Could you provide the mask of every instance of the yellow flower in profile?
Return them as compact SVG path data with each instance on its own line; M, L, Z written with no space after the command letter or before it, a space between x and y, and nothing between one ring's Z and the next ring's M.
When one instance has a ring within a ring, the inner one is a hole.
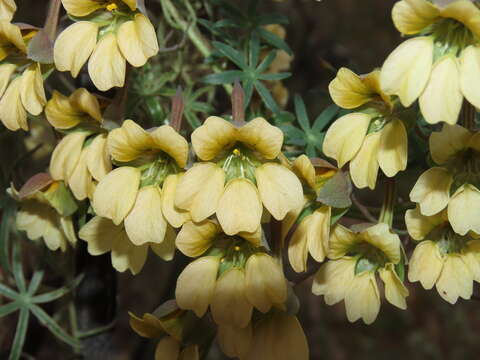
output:
M219 117L209 117L204 124L195 130L192 135L192 144L196 154L202 162L196 163L184 176L178 184L175 203L179 208L188 210L195 222L201 222L215 213L219 222L226 234L233 235L242 232L254 232L259 228L264 206L276 220L282 220L289 211L299 206L303 198L301 183L293 172L275 160L280 153L283 142L283 134L281 130L271 125L264 118L256 118L240 128Z
M17 8L17 7L14 0L0 0L0 21L11 21L15 12L16 12Z
M167 302L158 309L154 314L146 313L140 318L129 312L130 318L130 326L137 334L143 337L153 339L159 339L155 352L155 360L199 360L199 352L198 345L192 344L186 346L182 345L182 340L184 331L185 323L188 323L188 314ZM164 307L171 308L170 311L163 310ZM156 315L159 311L161 315Z
M322 265L315 276L311 291L316 295L323 295L327 305L333 305L344 299L348 321L354 322L361 318L367 325L374 322L380 309L381 301L376 276L377 272L385 285L385 296L388 302L401 309L406 309L406 303L405 299L408 295L408 291L397 274L395 267L401 260L401 245L398 235L391 233L387 224L379 223L356 233L339 224L335 225L330 241L329 261Z
M425 289L432 289L434 284L441 298L454 305L459 297L470 300L473 290L473 281L480 282L480 241L477 234L471 233L463 236L456 233L448 223L446 210L432 216L423 216L418 208L407 211L405 217L407 228L411 237L418 242L410 259L408 277L411 282L419 281Z
M478 170L480 166L480 132L472 132L461 126L444 124L442 130L431 134L429 141L431 156L434 162L439 165L424 172L417 181L410 194L410 200L419 204L420 211L424 215L429 216L437 214L447 208L449 222L456 233L465 236L470 230L480 234L480 220L477 215L480 211L480 191L478 187Z
M174 197L177 184L182 175L181 169L186 165L188 154L188 144L184 138L168 125L161 126L151 131L146 131L141 127L131 120L126 120L121 127L111 131L108 136L108 146L109 152L119 167L110 172L98 183L93 196L92 206L96 214L112 220L115 225L119 225L123 222L128 237L134 245L141 245L145 243L156 243L160 244L171 227L180 227L188 218L188 214L176 208L174 204Z
M124 85L127 60L134 67L143 66L149 58L157 54L159 50L155 29L147 17L138 11L135 0L114 1L76 0L61 0L67 12L78 20L62 32L56 40L54 48L54 58L56 67L60 71L70 71L73 77L77 77L81 69L89 58L88 71L92 81L99 90L105 91L115 86L120 87Z
M88 243L88 251L90 255L95 256L111 252L111 257L112 265L117 271L123 272L129 269L133 275L138 274L142 269L145 263L148 253L150 247L158 256L167 261L173 260L175 248L175 232L170 227L166 232L161 239L154 242L144 242L140 244L135 244L130 238L125 228L124 224L116 225L109 219L103 218L99 216L95 216L80 229L78 237Z
M38 115L42 112L46 102L45 93L43 83L42 70L40 64L27 58L27 46L32 37L36 34L37 30L21 30L19 26L10 23L4 20L0 20L0 121L10 130L15 131L21 129L28 130L27 113L34 115Z
M193 257L202 256L191 263L186 267L177 280L176 300L180 308L194 311L198 317L202 317L210 306L213 318L216 323L223 326L232 326L242 329L249 325L254 306L263 313L269 311L272 306L282 307L287 295L286 282L280 266L271 256L260 251L262 233L260 229L254 233L240 233L235 236L227 236L218 223L207 219L200 223L188 222L184 225L177 236L176 247L186 255Z
M408 151L408 141L406 128L402 120L398 117L396 108L391 101L390 97L381 91L379 83L380 71L376 70L364 76L359 76L348 69L343 68L338 71L337 76L329 85L330 94L335 103L339 106L346 109L358 109L358 112L353 112L345 115L336 120L327 131L323 145L323 150L326 155L336 160L339 167L343 167L346 163L350 161L350 174L353 182L359 188L375 188L379 167L389 177L393 177L400 171L405 170L407 163Z
M480 33L480 10L475 2L464 0L450 1L444 8L426 0L403 0L396 3L392 11L392 18L397 29L404 35L416 35L398 46L387 58L382 68L381 77L381 86L385 93L398 96L403 106L408 107L419 98L420 109L426 121L431 124L442 122L455 124L461 109L464 97L476 107L480 107L480 68L477 64L480 60L480 44L478 40Z
M85 89L81 88L72 93L69 98L55 91L45 107L45 112L48 122L56 129L64 130L75 129L61 140L53 151L50 166L50 173L55 180L64 180L78 200L91 199L97 182L103 179L111 170L112 166L107 146L107 133L101 126L103 121L99 103L96 97L91 94Z
M47 174L39 174L28 181L19 193L13 187L11 190L12 195L20 204L20 208L17 213L16 218L16 226L18 230L26 232L27 236L30 240L38 240L42 237L48 249L54 251L59 249L63 252L65 252L69 243L74 246L77 240L71 216L76 209L76 205L63 184L52 180ZM25 188L29 187L29 184L36 183L35 178L48 178L48 180L42 184L42 180L32 187L33 190L25 194Z
M328 254L329 245L331 214L332 208L316 200L319 191L325 182L336 174L338 170L326 162L315 168L308 156L302 155L292 163L292 169L302 182L304 186L305 199L304 204L288 213L282 224L282 235L284 239L294 224L299 218L300 214L306 209L311 213L303 217L294 232L288 245L288 255L291 266L297 272L305 272L309 253L317 262L322 262Z

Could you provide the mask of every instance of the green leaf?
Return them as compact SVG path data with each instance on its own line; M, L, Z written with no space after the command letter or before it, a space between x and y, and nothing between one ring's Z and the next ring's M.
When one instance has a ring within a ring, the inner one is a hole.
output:
M17 288L23 293L26 292L26 284L22 266L21 248L21 244L19 240L13 242L12 257L12 270L15 280Z
M327 205L337 208L345 208L350 207L352 203L350 198L352 190L352 185L349 177L342 171L338 171L335 175L324 184L320 190L318 195L317 200Z
M274 51L270 51L260 64L255 71L257 75L257 76L265 72L275 59L276 57L276 52Z
M305 104L302 98L297 94L294 99L295 111L297 116L297 120L303 130L306 132L310 129L310 125L308 116Z
M244 107L247 108L251 100L253 92L253 82L250 80L248 80L243 82L243 87L245 96L244 101Z
M269 44L276 48L283 50L289 54L290 55L294 54L293 53L291 49L285 41L273 33L263 28L257 28L258 31L261 37Z
M23 307L20 311L20 315L19 316L15 335L13 343L9 357L9 360L16 360L20 359L25 340L28 327L29 315L29 311L27 307Z
M313 158L317 156L317 151L316 153L315 147L312 143L308 142L306 148L305 152L308 157Z
M257 23L261 26L263 25L278 24L289 24L289 18L281 14L268 14L266 15L259 16Z
M302 130L292 125L288 124L286 125L281 125L280 127L285 134L288 138L305 138L305 134Z
M47 293L35 296L30 300L34 303L44 303L53 301L65 295L78 286L83 279L83 275L79 275L71 284L68 285Z
M10 236L10 226L11 222L14 217L16 209L16 203L9 197L5 197L5 204L3 210L2 217L0 225L0 267L5 270L10 270L10 266L8 252L9 254Z
M0 284L0 294L8 298L13 299L15 300L19 298L19 295L14 291L8 287L1 283Z
M244 55L230 46L224 43L214 41L212 44L219 52L225 56L243 70L246 70L248 67L247 63L246 63Z
M330 225L332 226L338 222L348 211L350 208L346 207L348 208L332 208L331 218L330 221Z
M334 104L333 104L328 107L316 118L312 127L313 132L320 132L334 119L337 114L339 110L338 106Z
M251 67L256 67L259 60L260 52L260 44L258 36L256 33L253 33L250 40L249 57L250 68Z
M0 306L0 317L4 317L17 310L21 307L21 303L17 302L18 301L14 301L2 306Z
M44 271L42 270L38 270L36 271L35 271L30 282L28 289L28 294L31 296L35 294L42 280L44 275Z
M264 102L267 107L275 114L280 112L280 109L271 95L269 91L265 86L264 84L259 81L255 81L254 85Z
M81 345L79 341L67 333L57 324L55 320L48 315L45 311L36 305L30 305L30 309L40 322L42 324L48 328L52 334L62 341L72 346L73 347L77 347Z
M261 80L272 81L282 80L287 78L291 76L291 73L287 72L282 72L284 73L272 73L262 74L257 77L257 78Z
M232 83L236 81L236 80L240 80L244 78L244 74L242 71L236 70L228 70L230 71L220 72L222 73L212 74L208 75L201 79L201 81L208 84L212 84L216 85L221 84Z

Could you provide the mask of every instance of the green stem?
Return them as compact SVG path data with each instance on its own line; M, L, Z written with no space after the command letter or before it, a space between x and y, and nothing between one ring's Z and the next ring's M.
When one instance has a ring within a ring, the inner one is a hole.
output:
M396 184L394 178L387 178L385 183L384 198L382 208L379 217L379 222L382 222L388 224L390 228L392 227L394 215L394 208L396 200Z
M201 53L205 58L210 56L212 52L211 47L207 40L202 36L197 27L195 23L190 24L182 17L173 3L169 0L160 0L165 17L165 19L169 22L171 26L178 28L186 33L189 38L195 46ZM230 84L225 84L224 87L228 94L231 96L233 88ZM218 73L224 71L218 66L213 66L214 73Z
M61 0L51 0L49 6L47 17L45 23L44 28L48 35L51 40L53 41L56 37L57 28L58 24L58 20L61 4Z

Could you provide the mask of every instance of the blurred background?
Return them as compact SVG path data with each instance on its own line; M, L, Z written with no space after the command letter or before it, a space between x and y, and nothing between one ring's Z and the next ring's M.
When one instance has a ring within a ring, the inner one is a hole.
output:
M313 360L329 359L478 359L480 352L480 297L468 301L461 300L453 307L440 298L435 290L425 291L418 285L409 284L408 311L401 311L384 302L376 322L368 327L360 323L350 324L346 319L343 302L330 308L322 299L311 294L311 279L307 279L295 287L301 303L299 317L308 339ZM291 22L286 28L286 40L295 53L291 66L292 77L283 82L290 95L302 94L312 118L331 103L327 88L339 67L347 66L358 73L366 73L381 65L386 56L402 39L393 26L390 15L394 0L290 0L278 2L264 0L262 6L263 12L275 11L288 16ZM89 278L118 279L116 296L112 289L100 289L96 301L100 313L117 319L112 331L92 339L88 344L89 359L152 359L156 342L140 338L130 328L128 322L128 310L138 315L152 311L159 305L174 296L176 278L188 261L179 252L174 262L166 263L151 254L142 272L134 277L127 273L115 274L109 267L109 256L83 259L86 263L98 263L97 272L91 273ZM68 359L66 348L37 323L30 326L25 350L36 359ZM16 0L20 8L14 20L41 26L44 18L46 0ZM0 319L0 359L7 358L5 352L12 340L17 316ZM29 162L17 171L15 181L20 185L33 174L44 169L49 161L38 154L37 160ZM3 156L10 154L5 150L17 147L18 136L22 136L28 145L28 136L15 134L15 138L4 137L0 146ZM36 135L45 143L41 151L48 154L54 141L52 134L39 128ZM358 194L364 203L374 206L381 196L367 191ZM32 248L29 257L46 256L53 263L60 262L61 254L40 253L37 248ZM161 12L156 0L146 0L146 6L161 18ZM406 180L399 196L406 198L412 180ZM207 360L224 359L214 346ZM286 104L286 110L292 110L292 100ZM49 281L54 285L58 280L53 276ZM407 250L412 247L407 238ZM62 80L57 83L62 87ZM203 34L208 38L209 32Z

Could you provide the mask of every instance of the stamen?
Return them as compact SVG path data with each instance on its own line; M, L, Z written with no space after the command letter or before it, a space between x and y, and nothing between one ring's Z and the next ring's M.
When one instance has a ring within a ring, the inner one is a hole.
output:
M235 148L233 151L233 153L235 156L239 156L241 153L239 149Z
M113 11L118 9L118 6L114 3L110 3L110 4L106 6L106 8L107 10L112 12Z
M240 247L239 246L235 246L234 249L236 251L240 251Z

